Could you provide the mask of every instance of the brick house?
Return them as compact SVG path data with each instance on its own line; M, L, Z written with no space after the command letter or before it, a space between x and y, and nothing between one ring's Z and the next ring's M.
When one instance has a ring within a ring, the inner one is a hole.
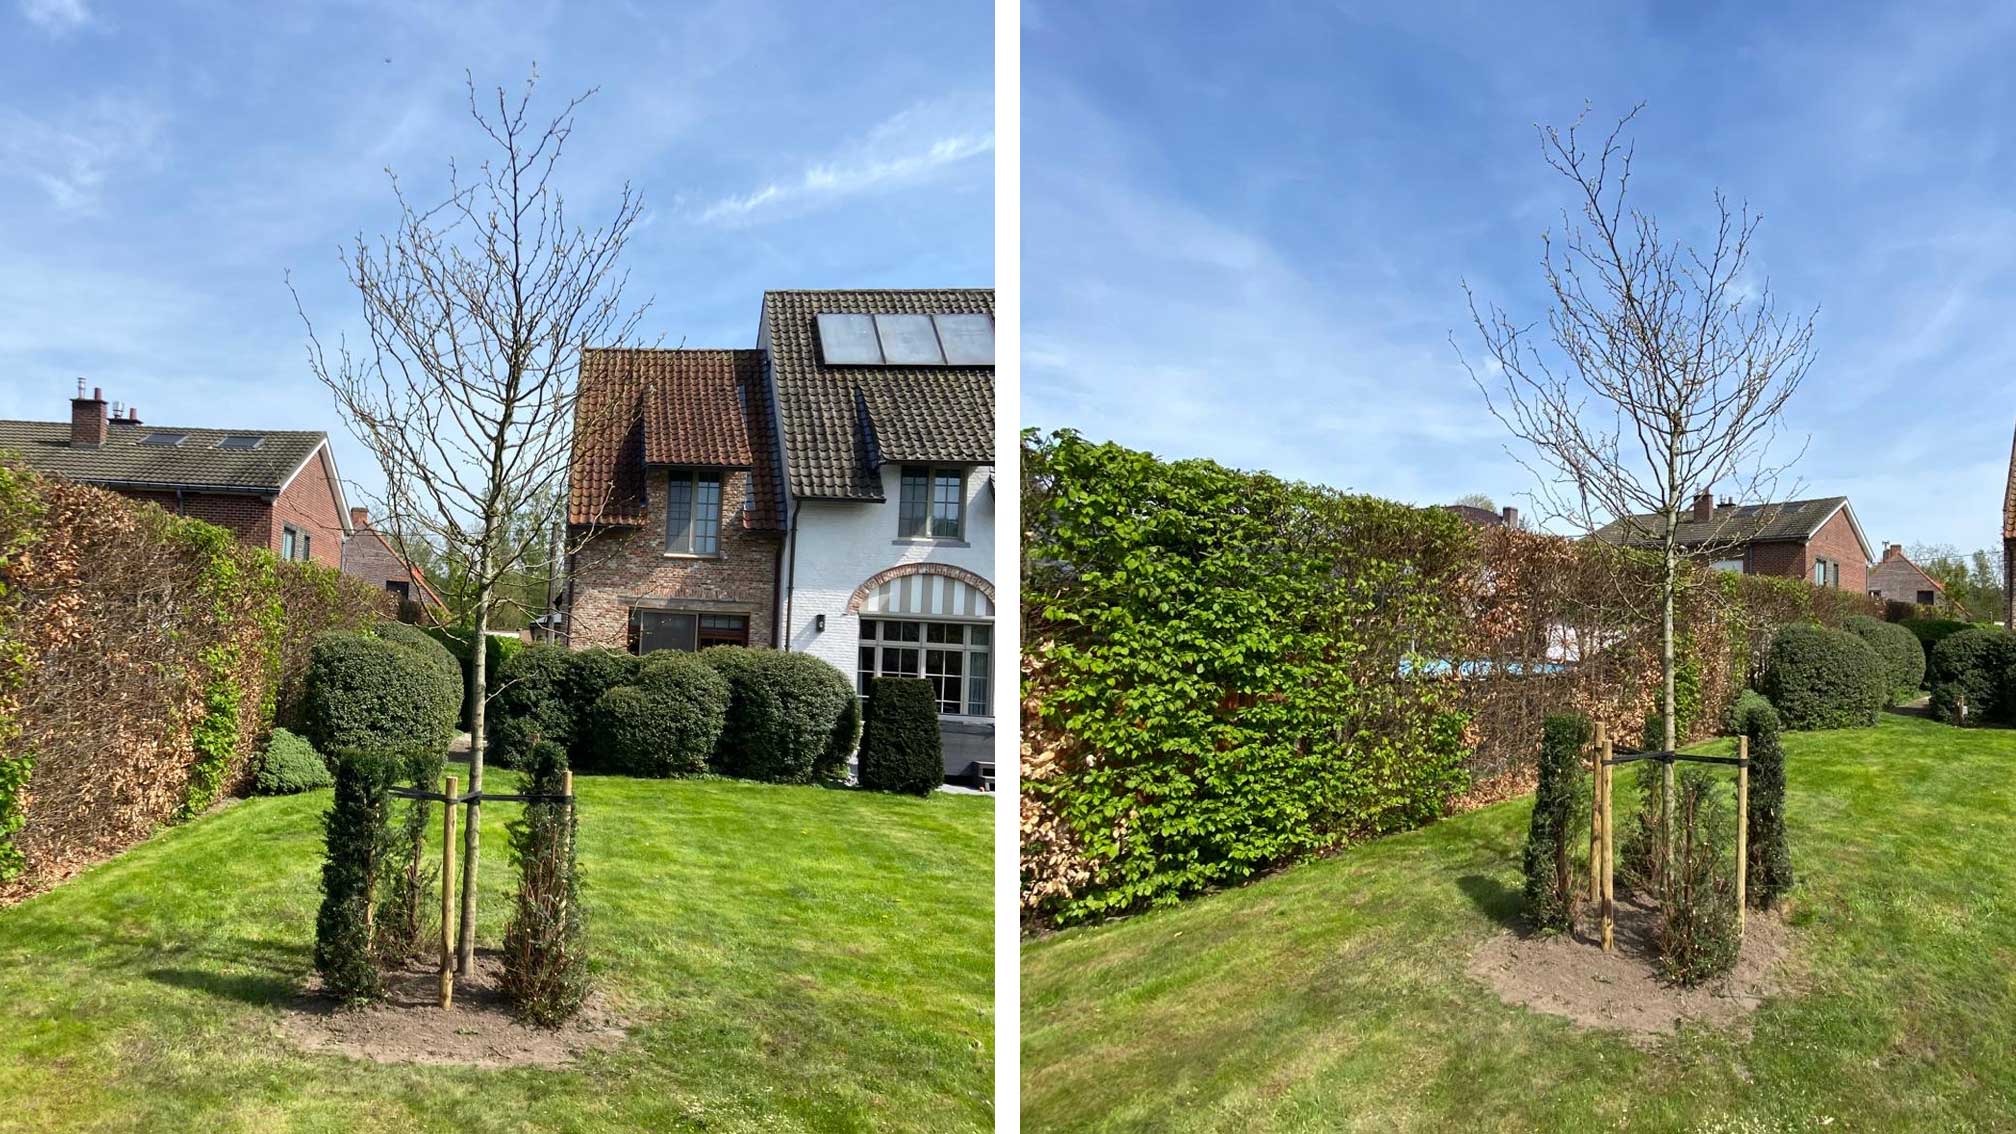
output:
M937 693L948 777L991 783L995 671L993 648L993 292L986 289L776 291L765 293L755 348L743 350L590 350L583 355L571 480L570 531L582 543L570 562L561 615L569 644L649 651L742 642L817 654L857 680L900 674L925 678Z
M583 353L570 481L570 541L583 540L571 557L564 603L567 641L572 647L606 646L642 653L665 648L691 650L714 644L776 646L777 570L783 542L773 414L760 350L593 349Z
M231 530L244 544L268 549L284 559L311 560L333 568L340 567L351 521L327 435L321 432L144 425L135 409L111 413L100 389L86 396L80 379L69 422L0 421L0 452L13 453L38 471L155 503L175 514L201 519Z
M1901 544L1888 544L1881 559L1868 573L1868 591L1871 596L1887 600L1929 606L1937 604L1944 595L1943 585L1928 575L1904 554Z
M1710 560L1714 568L1748 574L1803 578L1816 585L1867 593L1871 548L1845 496L1761 504L1716 503L1712 495L1703 493L1680 518L1678 533L1681 547ZM1658 538L1644 534L1657 531L1660 518L1650 515L1612 521L1591 536L1647 549L1659 546Z
M429 584L422 572L394 550L389 541L371 525L366 508L352 507L349 511L353 535L342 545L341 572L392 593L402 605L411 602L442 610L446 610L446 604Z

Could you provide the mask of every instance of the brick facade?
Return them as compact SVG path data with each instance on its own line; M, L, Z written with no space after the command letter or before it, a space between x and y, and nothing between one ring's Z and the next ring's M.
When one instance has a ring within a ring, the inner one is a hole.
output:
M343 545L341 568L343 574L361 580L375 589L386 589L389 583L405 583L407 600L440 606L440 600L423 579L397 555L383 536L372 527L365 509L351 508L353 536Z
M601 530L573 558L567 629L569 646L628 648L630 611L635 607L748 615L750 645L774 646L777 563L783 533L746 527L741 519L753 478L748 470L727 471L723 478L719 556L701 558L666 554L663 526L668 489L665 469L651 469L646 478L647 507L643 526Z
M1746 573L1812 579L1814 560L1823 558L1838 564L1839 589L1865 595L1868 587L1868 562L1845 508L1835 512L1808 540L1757 542L1749 546L1746 559Z
M132 498L152 502L171 512L212 523L232 531L240 542L280 554L285 524L307 533L310 559L334 569L343 566L344 531L339 517L339 503L320 454L312 457L274 503L254 494L123 490L111 489Z
M1906 556L1901 545L1888 545L1879 564L1869 572L1868 590L1871 595L1891 601L1929 605L1938 603L1942 590L1941 586Z

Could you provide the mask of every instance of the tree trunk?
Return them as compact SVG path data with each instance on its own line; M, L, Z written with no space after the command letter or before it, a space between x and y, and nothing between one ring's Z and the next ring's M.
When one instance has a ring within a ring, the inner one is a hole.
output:
M468 781L469 793L480 793L483 785L487 699L484 695L487 679L487 637L493 586L487 581L488 565L486 556L485 570L486 580L480 585L474 610L471 679L474 690L470 716L471 734ZM480 802L472 801L467 806L464 835L464 856L461 879L461 907L457 954L457 970L465 975L473 969L480 839Z
M1668 508L1662 582L1662 747L1665 752L1677 751L1675 627L1675 592L1677 588L1678 564L1677 530L1678 505ZM1670 896L1674 865L1674 810L1675 770L1672 760L1662 761L1661 791L1662 893Z

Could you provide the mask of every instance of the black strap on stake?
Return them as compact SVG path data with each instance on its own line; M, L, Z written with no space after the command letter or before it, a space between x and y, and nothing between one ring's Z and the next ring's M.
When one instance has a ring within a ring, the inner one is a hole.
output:
M471 792L452 797L440 792L431 792L409 788L394 787L388 790L391 795L402 798L441 802L448 804L495 802L507 802L557 804L572 804L576 798L570 794L518 794Z
M1655 752L1618 753L1603 762L1607 765L1617 765L1646 760L1656 760L1662 763L1691 762L1746 767L1752 762L1747 758L1699 755L1671 752Z

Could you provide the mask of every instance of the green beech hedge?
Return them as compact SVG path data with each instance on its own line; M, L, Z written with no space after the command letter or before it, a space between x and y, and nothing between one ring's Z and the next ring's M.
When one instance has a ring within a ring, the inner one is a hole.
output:
M459 666L443 646L415 628L396 623L383 623L367 631L329 633L318 637L311 647L303 712L305 731L312 744L325 753L354 749L405 749L418 746L445 753L454 736L463 696Z
M859 780L862 787L874 790L927 795L944 783L944 763L936 700L930 684L920 678L880 677L870 680L859 754Z
M1776 708L1786 729L1808 730L1874 726L1890 694L1888 674L1874 649L1863 639L1848 631L1808 624L1797 624L1784 628L1773 642L1760 688Z
M832 665L812 655L767 649L728 646L711 648L697 654L726 680L730 693L726 722L715 756L716 767L726 775L772 782L803 783L839 777L859 735L860 706L850 680Z
M1843 620L1842 628L1858 636L1868 643L1882 662L1886 676L1886 692L1892 701L1914 699L1925 677L1926 655L1918 637L1909 629L1899 623L1887 622L1868 616L1851 616Z
M1024 689L1033 710L1022 790L1040 820L1024 828L1025 908L1060 924L1175 901L1358 838L1411 827L1434 818L1465 783L1466 727L1459 685L1421 662L1459 656L1469 613L1447 598L1464 590L1476 563L1477 535L1455 515L1234 470L1201 459L1167 462L1116 445L1090 443L1070 432L1026 436L1023 449Z
M1936 718L1949 723L1975 725L2008 720L2011 714L2011 666L2016 663L2016 636L1996 627L1975 627L1946 636L1933 648L1928 675L1932 690L1931 711Z

